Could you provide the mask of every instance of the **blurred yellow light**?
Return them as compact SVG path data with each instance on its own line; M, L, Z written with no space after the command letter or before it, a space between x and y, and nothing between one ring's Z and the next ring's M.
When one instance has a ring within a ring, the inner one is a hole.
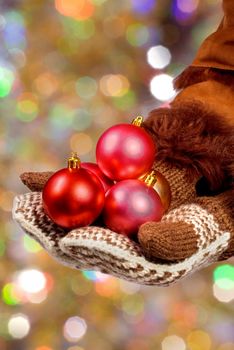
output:
M72 151L77 152L78 152L79 155L83 155L88 153L92 150L93 144L92 138L88 135L84 133L76 133L75 135L74 133L70 139L70 146Z
M95 7L94 6L89 0L55 0L55 6L57 10L60 14L80 20L84 20L87 19L93 15Z
M115 96L117 97L122 96L128 92L130 85L128 79L124 76L119 74L117 75L110 74L102 77L100 81L100 88L104 95L109 96Z
M58 86L58 81L55 76L48 72L46 72L38 76L34 83L36 88L38 92L39 93L44 96L50 96L57 90Z
M201 330L195 330L190 333L187 338L187 342L190 350L210 350L211 348L211 339L209 335L205 332Z
M186 349L186 345L183 339L180 337L176 335L172 335L165 337L162 342L162 350L184 350Z
M46 346L40 346L35 349L36 350L54 350L50 347Z
M18 98L16 115L18 119L19 119L24 122L30 122L36 118L38 114L39 110L38 104L36 96L30 93L24 93Z
M32 101L27 100L23 101L20 101L18 104L18 108L22 111L28 114L32 113L36 107L34 102Z

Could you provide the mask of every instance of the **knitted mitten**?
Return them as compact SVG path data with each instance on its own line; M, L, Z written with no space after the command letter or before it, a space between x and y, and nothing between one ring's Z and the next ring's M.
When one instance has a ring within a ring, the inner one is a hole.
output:
M197 263L204 256L210 257L210 261L215 261L234 256L234 201L233 197L234 191L232 184L234 139L233 128L213 113L206 111L203 105L191 101L187 104L174 103L171 109L160 109L151 112L151 116L146 120L145 125L157 142L159 152L157 157L162 160L156 164L156 169L163 173L171 185L172 199L170 210L159 223L153 222L146 223L141 226L137 236L146 256L150 259L160 258L166 261L180 261L192 256Z
M190 263L186 261L174 264L165 264L157 260L151 262L146 259L139 244L131 240L127 236L99 227L91 226L74 230L67 232L56 225L45 215L42 207L41 192L32 192L17 196L14 201L13 214L14 219L19 223L23 230L40 243L50 255L63 264L76 269L95 270L137 283L147 285L155 285L166 286L176 281L180 278L191 272L195 263L192 258Z

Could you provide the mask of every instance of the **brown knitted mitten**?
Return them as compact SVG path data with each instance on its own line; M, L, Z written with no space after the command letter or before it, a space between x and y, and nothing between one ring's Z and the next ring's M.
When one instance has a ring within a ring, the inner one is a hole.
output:
M172 196L173 199L171 209L168 213L164 215L161 222L149 222L142 225L139 230L138 235L139 242L143 249L145 255L150 259L160 258L166 261L181 261L192 256L197 265L202 263L202 259L209 257L209 262L216 261L228 258L234 255L234 230L233 223L234 213L233 200L234 190L229 190L215 196L205 196L200 197L196 194L195 187L195 182L190 180L185 174L183 170L162 163L157 167L167 178L171 184Z

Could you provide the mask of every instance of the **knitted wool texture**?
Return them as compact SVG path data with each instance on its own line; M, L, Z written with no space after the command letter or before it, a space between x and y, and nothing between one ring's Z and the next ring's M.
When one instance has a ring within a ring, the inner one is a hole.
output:
M143 249L144 255L151 260L157 258L173 261L179 261L191 256L199 250L200 244L199 232L203 232L203 240L208 244L214 240L219 231L222 232L233 232L233 214L232 191L227 191L214 197L198 197L195 190L196 177L192 180L185 169L181 169L163 161L155 163L155 168L161 172L167 179L171 185L172 201L169 213L163 217L162 222L158 223L153 222L144 224L140 229L138 235L139 242ZM35 190L34 185L37 179L41 182L35 186L41 190L48 179L52 174L51 172L46 173L36 173L24 174L21 176L26 184L31 190ZM224 253L223 257L227 258L233 254L233 235L230 234L229 250ZM217 256L220 260L222 257Z

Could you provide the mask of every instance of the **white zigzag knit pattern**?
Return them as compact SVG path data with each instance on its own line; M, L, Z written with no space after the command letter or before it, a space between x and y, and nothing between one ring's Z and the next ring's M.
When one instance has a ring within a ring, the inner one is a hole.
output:
M13 217L27 233L39 242L48 252L52 256L63 264L76 269L96 270L133 282L146 285L152 285L167 286L190 274L195 270L207 265L216 260L219 255L226 250L230 237L230 233L222 231L219 227L213 216L200 206L195 204L183 205L165 215L162 220L166 222L184 221L193 225L198 238L198 251L190 257L181 262L173 263L163 263L159 261L152 262L146 259L143 254L139 245L125 236L104 228L91 226L73 230L68 233L60 227L54 224L46 215L43 210L41 196L41 192L33 192L15 197L13 212Z

